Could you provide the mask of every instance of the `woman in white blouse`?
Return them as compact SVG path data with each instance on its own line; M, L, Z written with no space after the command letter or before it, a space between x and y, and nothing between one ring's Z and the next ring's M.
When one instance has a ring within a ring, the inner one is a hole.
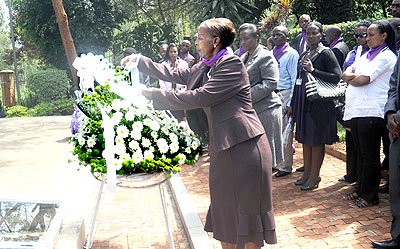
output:
M176 44L172 43L168 46L163 62L161 63L165 65L169 68L184 69L185 69L189 68L188 63L178 57L178 47ZM159 80L159 85L161 89L170 90L175 90L179 91L187 89L185 85L184 85L168 82L161 80Z
M163 62L161 63L165 65L169 68L180 69L185 69L189 68L188 64L185 60L181 59L178 55L178 47L176 44L172 43L168 46ZM164 89L170 91L184 91L186 90L186 86L172 82L162 81L164 80L159 80L159 83L160 89ZM171 112L175 118L179 121L183 120L185 116L184 111L180 110L173 110L175 111L171 111Z
M357 186L356 191L345 195L345 199L354 201L350 206L361 208L379 204L378 192L380 180L380 143L382 136L388 136L388 132L384 118L384 106L387 100L389 85L389 80L396 62L395 47L395 36L394 32L389 24L386 20L381 20L373 23L367 28L367 42L370 50L359 58L343 73L343 80L349 83L346 93L346 102L344 116L344 120L350 120L350 126L353 137L355 147L359 155L360 163L357 169Z

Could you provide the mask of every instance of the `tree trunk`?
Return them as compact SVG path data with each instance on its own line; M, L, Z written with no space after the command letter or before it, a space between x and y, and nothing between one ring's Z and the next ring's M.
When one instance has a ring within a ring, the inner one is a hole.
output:
M76 50L74 44L73 39L71 35L68 23L68 18L63 6L62 0L52 0L52 4L55 12L59 28L61 37L65 51L68 62L73 79L75 87L79 89L79 83L77 75L77 71L72 65L72 64L77 56Z

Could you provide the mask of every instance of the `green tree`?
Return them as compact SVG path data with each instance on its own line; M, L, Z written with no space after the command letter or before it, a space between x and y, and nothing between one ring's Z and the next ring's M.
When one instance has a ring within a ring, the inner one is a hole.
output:
M111 44L111 38L115 29L124 18L123 14L118 7L121 0L64 0L64 7L69 19L69 23L72 36L75 42L77 54L90 52L97 53L105 53ZM17 33L21 36L21 41L26 48L34 48L37 52L39 57L58 68L67 69L67 62L58 27L53 7L50 1L22 0L13 0L13 7L16 14L15 25Z
M240 26L244 22L254 22L259 18L252 13L258 9L253 3L253 1L241 0L205 0L201 1L193 0L188 0L187 3L192 7L191 10L192 15L195 20L202 21L210 18L223 17L230 19L234 23L236 27Z

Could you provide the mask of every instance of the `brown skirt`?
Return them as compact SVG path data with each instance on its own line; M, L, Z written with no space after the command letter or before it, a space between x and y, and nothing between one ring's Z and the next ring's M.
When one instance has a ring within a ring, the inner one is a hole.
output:
M273 244L277 243L273 208L272 203L272 168L271 153L267 137L262 135L236 145L226 150L216 153L210 153L210 163L209 182L211 202L207 216L205 227L205 231L209 232L213 232L213 237L219 241L236 244L238 249L243 249L246 242L254 242L260 247L264 246L264 241L269 244Z

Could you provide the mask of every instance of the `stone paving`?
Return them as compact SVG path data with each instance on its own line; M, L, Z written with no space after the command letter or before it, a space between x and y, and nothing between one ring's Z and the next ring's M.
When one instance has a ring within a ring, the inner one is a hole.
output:
M130 189L117 187L114 201L111 203L106 201L106 190L103 191L97 222L97 228L92 249L134 249L140 249L144 248L161 249L170 248L165 222L162 209L159 186L149 188L141 189ZM174 239L174 244L176 249L183 249L190 248L184 230L183 226L177 212L173 212L176 207L168 187L164 187L165 191L169 225ZM162 186L166 186L165 182Z
M295 172L288 176L280 178L273 177L273 198L278 239L278 245L268 245L263 248L371 248L371 241L389 239L390 235L391 214L388 199L388 194L381 194L379 205L361 209L349 207L350 202L343 199L343 194L353 191L353 186L338 182L338 178L345 174L345 162L326 154L321 171L322 180L318 189L311 191L300 191L299 187L294 185L295 180L301 177L301 172ZM192 168L185 168L181 174L182 178L192 197L198 213L204 223L209 203L208 184L208 164L203 164L199 170ZM294 168L302 167L302 149L297 143L294 161ZM221 248L219 242L213 239L214 248Z

